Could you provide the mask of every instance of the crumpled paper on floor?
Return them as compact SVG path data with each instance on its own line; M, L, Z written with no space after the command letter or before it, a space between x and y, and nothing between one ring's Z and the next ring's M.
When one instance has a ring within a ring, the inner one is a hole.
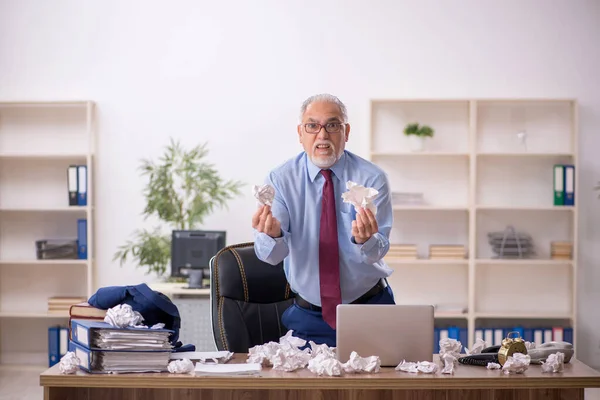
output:
M359 208L364 208L370 210L376 216L377 209L373 201L379 192L373 188L367 188L352 181L348 181L346 185L347 191L342 194L343 202L353 204L357 212Z
M131 305L127 304L119 304L111 308L106 311L106 315L103 321L113 326L122 328L131 326L134 327L145 327L142 323L144 319L140 312L132 310Z
M562 372L564 369L564 363L565 355L561 352L556 352L558 353L551 354L547 357L546 361L542 363L541 367L543 372Z
M74 374L79 368L80 359L76 356L75 352L69 351L60 359L59 364L59 370L61 374Z
M449 374L454 374L454 366L458 363L458 359L462 348L461 342L451 338L446 338L439 341L440 349L439 353L441 362L443 363L443 367L440 373Z
M394 370L405 372L413 373L417 373L422 372L420 373L435 374L438 370L438 365L432 362L427 361L413 362L408 362L404 360L396 366Z
M356 352L352 352L349 360L345 363L341 363L336 357L335 348L309 341L309 347L305 347L306 340L293 336L290 329L278 342L270 342L250 348L248 352L247 363L259 363L264 366L271 366L275 370L290 372L298 369L305 368L318 375L339 376L345 373L356 373L363 372L367 373L378 372L380 368L380 360L378 356L360 357Z
M517 374L525 372L528 368L530 364L531 357L529 355L521 353L514 353L513 355L508 357L504 364L502 368L503 373L508 374Z
M275 195L275 189L271 186L267 184L263 185L253 185L253 193L255 197L261 205L266 205L271 206Z
M167 370L171 373L182 374L186 373L190 373L194 371L194 366L193 362L189 359L182 359L174 360L168 363Z

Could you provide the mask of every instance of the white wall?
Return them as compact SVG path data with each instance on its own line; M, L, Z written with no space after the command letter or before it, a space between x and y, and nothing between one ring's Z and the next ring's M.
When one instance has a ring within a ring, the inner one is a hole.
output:
M229 211L216 212L207 222L205 229L227 229L229 242L251 240L250 218L255 206L250 185L261 182L269 169L302 149L294 134L298 108L302 100L315 92L332 92L347 103L353 128L348 148L366 157L368 149L368 100L375 97L575 97L581 102L581 186L578 193L581 215L579 344L583 361L600 366L600 245L600 203L591 187L600 179L600 78L600 22L600 2L594 0L532 1L515 0L411 1L264 1L242 2L175 1L167 2L123 1L66 1L0 0L0 100L27 99L91 99L98 103L99 135L96 180L98 286L135 283L152 278L133 268L121 268L111 261L113 253L135 228L142 226L142 186L137 169L141 157L157 157L171 135L189 146L209 140L210 158L225 177L246 181L246 196L230 203Z

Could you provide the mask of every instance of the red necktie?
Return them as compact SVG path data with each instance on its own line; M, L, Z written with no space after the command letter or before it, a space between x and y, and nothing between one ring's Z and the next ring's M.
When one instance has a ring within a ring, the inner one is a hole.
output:
M336 326L336 306L341 303L340 275L339 270L339 254L336 213L334 190L331 174L331 170L322 170L321 172L325 178L325 183L323 187L322 204L320 223L319 250L319 263L321 304L323 318L334 330Z

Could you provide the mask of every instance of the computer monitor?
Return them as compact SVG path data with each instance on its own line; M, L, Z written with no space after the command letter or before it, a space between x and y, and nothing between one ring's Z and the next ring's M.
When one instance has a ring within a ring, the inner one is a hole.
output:
M171 277L189 277L190 278L192 274L197 280L199 271L204 271L200 279L209 278L209 270L209 265L210 259L226 246L226 231L183 230L172 230L171 257ZM197 281L194 286L199 287Z

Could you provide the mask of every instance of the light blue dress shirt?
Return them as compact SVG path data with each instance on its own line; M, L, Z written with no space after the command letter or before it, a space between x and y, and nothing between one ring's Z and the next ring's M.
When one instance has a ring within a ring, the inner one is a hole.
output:
M387 176L383 170L374 164L348 151L344 151L342 157L331 167L335 193L338 236L340 255L340 281L343 304L352 302L373 287L379 279L387 277L393 272L382 259L389 249L389 237L393 221L391 198ZM274 265L284 261L284 269L292 290L314 305L321 305L319 282L319 238L322 190L325 180L318 167L311 162L306 153L303 152L270 172L265 182L274 187L275 191L272 213L281 223L282 237L274 238L255 230L255 251L259 259ZM347 191L346 184L349 180L364 186L375 188L379 193L374 200L377 210L376 217L379 231L363 244L356 244L352 237L352 221L356 219L356 211L353 205L343 202L342 193Z

